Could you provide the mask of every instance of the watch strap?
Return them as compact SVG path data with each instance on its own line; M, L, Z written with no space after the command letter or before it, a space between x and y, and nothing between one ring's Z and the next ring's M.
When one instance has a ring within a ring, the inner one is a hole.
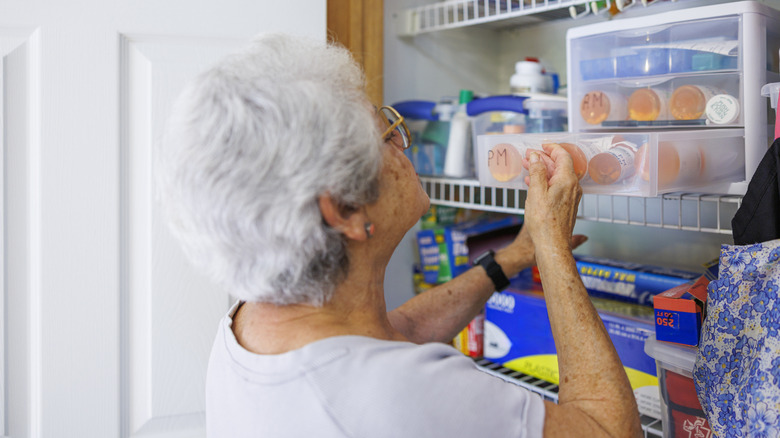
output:
M489 250L479 256L474 261L474 266L478 265L482 266L493 283L496 291L502 291L511 284L500 266L494 259L494 251Z

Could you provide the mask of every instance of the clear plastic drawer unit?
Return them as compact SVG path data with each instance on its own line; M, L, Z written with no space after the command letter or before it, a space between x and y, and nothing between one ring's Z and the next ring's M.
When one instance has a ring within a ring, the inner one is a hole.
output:
M572 157L575 172L585 193L606 194L653 197L663 193L694 190L704 187L727 192L729 184L745 180L743 129L724 129L715 131L636 132L630 133L567 133L484 135L478 136L477 172L481 186L527 189L524 179L528 172L522 165L522 157L526 157L528 149L542 150L544 144L555 143L567 150Z
M767 103L760 93L762 85L780 80L778 73L778 50L780 46L780 12L757 2L746 1L679 10L660 14L572 28L567 32L567 71L569 86L569 126L571 132L619 132L646 137L660 167L647 180L637 179L622 183L621 187L640 193L664 193L667 170L664 166L664 143L684 136L692 141L697 134L678 131L698 131L699 143L728 143L731 152L742 147L741 159L722 176L713 175L714 186L703 186L703 193L744 194L750 179L770 143L773 121L768 122ZM744 137L733 135L733 128L744 129ZM743 180L733 181L733 175L743 174ZM706 182L708 178L698 178L697 183ZM689 185L673 183L681 189ZM727 180L733 182L726 186L722 185Z
M740 49L739 38L740 20L738 14L727 17L693 21L676 25L662 25L579 38L571 40L572 62L572 73L577 85L572 96L579 108L571 112L576 131L605 127L690 127L710 125L742 126L739 56Z

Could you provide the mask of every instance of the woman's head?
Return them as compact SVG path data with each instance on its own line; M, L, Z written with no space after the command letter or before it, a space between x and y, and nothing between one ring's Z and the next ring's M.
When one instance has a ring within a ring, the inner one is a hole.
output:
M176 103L159 153L158 180L172 229L193 262L240 299L278 304L307 303L320 305L329 299L334 286L345 276L348 263L344 238L339 232L324 225L318 206L318 196L326 192L347 210L374 202L378 196L378 178L382 157L381 143L372 109L365 98L363 73L345 48L285 35L264 35L253 40L245 49L228 57L189 84Z

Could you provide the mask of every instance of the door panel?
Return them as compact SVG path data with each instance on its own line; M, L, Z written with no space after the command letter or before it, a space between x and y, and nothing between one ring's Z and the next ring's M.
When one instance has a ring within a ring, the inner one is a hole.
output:
M101 438L119 436L191 437L204 435L204 384L207 361L217 322L229 305L229 297L190 268L163 223L152 178L154 141L159 138L172 102L186 80L258 32L283 31L325 39L325 0L295 2L226 0L221 2L171 0L161 3L149 0L85 0L78 2L0 0L0 55L2 59L2 190L2 261L0 303L0 436Z
M159 204L154 202L155 187L152 172L154 165L154 143L161 135L171 104L193 72L201 71L241 43L236 40L202 39L196 42L186 39L122 36L122 81L124 118L120 129L127 134L123 143L123 155L126 166L123 184L126 194L123 220L128 231L122 254L127 275L127 287L123 291L123 317L126 322L126 341L129 346L125 364L127 368L128 406L131 414L129 428L131 436L154 433L202 429L205 387L203 378L217 321L226 311L229 304L227 293L218 290L199 274L195 274L166 227Z
M33 330L40 314L31 312L33 303L39 303L40 291L32 273L38 268L30 262L35 252L34 243L40 241L33 231L38 206L32 202L32 193L38 186L38 176L30 164L39 154L39 138L35 128L40 125L40 109L37 98L40 73L39 64L39 34L34 30L1 32L0 51L2 55L2 86L0 90L2 101L0 108L2 112L2 165L0 169L2 189L0 196L4 213L2 219L2 291L0 295L2 323L0 329L0 398L3 408L0 412L0 436L25 436L9 432L14 422L28 422L35 413L27 408L31 392L39 388L39 381L31 379L36 370L30 369L33 350L31 346L38 342L40 331Z

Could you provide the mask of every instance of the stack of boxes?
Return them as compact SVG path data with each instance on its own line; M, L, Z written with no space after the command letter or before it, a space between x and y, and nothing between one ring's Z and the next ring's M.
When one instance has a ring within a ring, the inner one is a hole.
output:
M645 353L645 342L654 332L653 298L671 287L686 284L697 277L696 273L599 258L577 256L576 260L579 273L619 355L636 397L640 413L658 419L662 416L655 359ZM487 302L485 320L485 357L506 367L554 383L558 384L558 362L538 272L535 268L518 277L507 291L496 294Z
M671 289L655 297L654 303L655 321L655 335L645 341L645 352L656 360L659 379L664 432L665 436L711 436L710 428L697 396L692 376L702 326L706 313L707 287L710 281L717 278L718 267L717 260L708 264L707 270L696 280Z
M470 268L474 258L488 248L498 248L512 240L519 230L522 220L516 216L496 215L481 215L475 218L467 217L464 212L453 208L434 206L431 211L422 221L423 229L417 232L417 245L419 253L419 262L420 279L416 285L417 292L420 293L435 285L443 283L461 274ZM475 358L483 356L483 336L484 314L479 314L453 339L453 345L464 354Z

